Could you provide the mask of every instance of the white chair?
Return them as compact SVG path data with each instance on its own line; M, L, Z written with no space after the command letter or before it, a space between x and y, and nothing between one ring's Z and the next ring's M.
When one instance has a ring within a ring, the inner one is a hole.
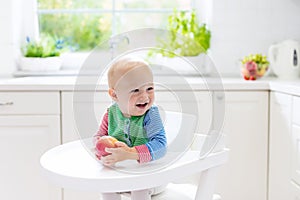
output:
M152 196L151 200L170 200L168 199L176 200L180 200L184 199L186 200L190 199L194 199L197 192L198 187L198 181L201 184L201 172L193 175L180 181L176 181L173 183L168 184L166 188L157 195ZM171 143L176 135L177 129L178 131L181 125L182 125L181 118L187 118L190 122L194 117L190 115L173 112L166 112L167 117L166 122L164 126L165 127L168 140L168 143ZM194 134L194 139L192 145L190 149L193 151L201 151L203 146L204 141L211 136L200 134ZM219 135L219 138L214 138L213 139L212 143L216 142L215 143L214 149L209 149L213 151L211 153L221 151L225 149L224 135ZM212 177L215 175L208 175L208 179L212 182L209 190L213 190L215 177ZM221 196L217 194L214 194L212 200L221 200ZM216 170L212 168L208 170ZM214 173L212 172L205 172L208 173ZM218 139L218 141L214 140Z
M220 141L215 151L210 153L204 158L200 158L200 151L207 136L201 135L194 136L192 133L195 120L192 116L179 113L166 112L165 128L169 144L169 150L166 156L159 160L142 165L132 161L125 162L121 162L116 165L117 170L105 167L93 158L86 148L91 148L91 138L84 141L75 141L61 145L49 150L41 157L40 161L43 173L49 180L61 187L101 193L135 191L141 191L170 183L164 191L157 195L150 197L147 199L160 200L168 199L174 200L179 199L183 200L187 199L204 200L212 199L219 200L218 196L213 196L216 174L218 167L227 161L228 152ZM196 184L175 184L171 182L180 182L185 178L197 175L201 172L201 176ZM189 145L192 140L193 144L183 154L182 149ZM176 147L178 141L183 147ZM167 162L171 164L158 168ZM185 131L186 137L178 130ZM173 159L179 155L180 159ZM184 129L180 128L183 124ZM176 156L174 158L174 151Z

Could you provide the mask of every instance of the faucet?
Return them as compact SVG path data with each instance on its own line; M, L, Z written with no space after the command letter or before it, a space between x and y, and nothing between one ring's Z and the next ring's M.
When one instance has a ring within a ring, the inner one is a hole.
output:
M128 36L126 35L118 35L111 37L109 40L109 44L111 55L111 61L115 56L115 50L125 42L126 45L129 45L130 41Z

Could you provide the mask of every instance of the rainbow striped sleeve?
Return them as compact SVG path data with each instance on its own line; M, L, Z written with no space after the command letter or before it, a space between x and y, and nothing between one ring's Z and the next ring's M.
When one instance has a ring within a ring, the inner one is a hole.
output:
M160 116L159 111L157 106L152 106L146 114L144 120L144 126L148 138L148 142L146 144L150 152L152 159L150 160L156 160L162 157L166 154L167 148L167 141L163 124Z

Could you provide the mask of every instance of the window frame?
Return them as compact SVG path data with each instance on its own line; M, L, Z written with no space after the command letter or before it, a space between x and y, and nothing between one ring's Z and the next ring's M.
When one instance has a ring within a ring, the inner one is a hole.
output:
M117 15L121 13L146 13L144 12L153 13L171 13L175 10L171 8L156 9L152 8L124 9L116 9L116 0L112 0L112 9L95 9L91 8L87 9L38 9L38 4L37 0L30 0L31 4L30 6L27 6L28 10L23 14L27 15L25 13L29 14L29 9L31 10L31 15L24 16L26 21L25 28L30 31L25 31L23 35L29 36L35 38L39 36L39 20L38 22L39 15L45 14L66 13L75 14L82 13L99 14L108 13L112 14L112 25L111 29L112 31L112 35L118 34L116 30L117 30L116 26L117 22ZM191 0L190 5L191 9L178 9L178 11L189 11L194 9L201 14L200 17L203 22L207 24L211 21L210 10L203 8L204 4L206 7L207 2L200 2L195 0ZM76 52L74 53L66 53L70 54L63 58L63 65L61 71L69 70L67 71L73 70L75 76L79 69L80 65L75 66L69 66L64 64L67 63L81 63L73 61L77 56L73 54L82 54L79 56L84 57L88 53ZM30 19L34 19L34 23L28 23ZM74 74L69 72L67 74L69 75ZM211 9L211 7L208 8Z
M159 9L154 9L150 8L146 9L145 8L131 9L117 9L116 6L116 1L118 0L111 0L112 2L112 8L110 9L94 9L90 8L86 9L38 9L38 6L36 11L37 17L38 18L40 14L56 14L54 13L61 14L80 14L84 13L91 14L112 14L112 25L111 29L112 31L112 35L114 35L118 34L116 30L117 30L116 25L117 27L117 17L116 15L120 13L146 13L144 12L151 13L163 13L168 14L166 13L171 13L175 10L171 8ZM196 8L196 0L190 0L191 2L191 6L190 4L191 10ZM189 9L187 10L179 9L179 11L189 11Z

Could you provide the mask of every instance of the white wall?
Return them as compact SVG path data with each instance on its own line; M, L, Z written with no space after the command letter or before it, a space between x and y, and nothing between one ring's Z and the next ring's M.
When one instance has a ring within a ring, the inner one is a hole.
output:
M17 59L20 53L20 44L25 41L25 37L29 36L33 37L36 33L34 31L33 26L36 26L36 20L34 24L35 17L34 19L35 13L31 11L33 10L35 0L13 0L9 1L5 0L0 0L0 62L0 77L4 76L8 76L15 72L17 67ZM27 24L25 27L25 23Z
M0 0L0 32L1 30L0 37L0 75L11 73L14 69L13 52L13 38L12 34L13 30L12 15L12 3L9 1Z
M266 54L270 45L284 40L288 38L298 40L300 43L300 0L213 0L213 12L211 28L212 30L212 45L211 47L212 57L219 71L224 75L239 75L239 71L238 60L244 56L253 53L262 53Z
M212 57L218 69L224 76L229 75L239 75L239 67L237 63L239 59L248 54L253 53L262 53L266 54L269 46L274 43L290 38L300 41L300 0L212 0L209 4L207 0L203 0L197 6L202 14L203 6L212 7L211 11L206 13L212 17L202 17L206 22L210 24L209 26L212 31L212 43L211 47ZM34 5L31 0L14 0L10 1L4 0L0 0L0 76L8 75L12 73L16 70L16 64L15 62L19 48L20 41L24 41L26 35L32 35L37 34L24 27L24 23L35 24L29 22L34 21L34 13L22 13L29 9L23 9Z

